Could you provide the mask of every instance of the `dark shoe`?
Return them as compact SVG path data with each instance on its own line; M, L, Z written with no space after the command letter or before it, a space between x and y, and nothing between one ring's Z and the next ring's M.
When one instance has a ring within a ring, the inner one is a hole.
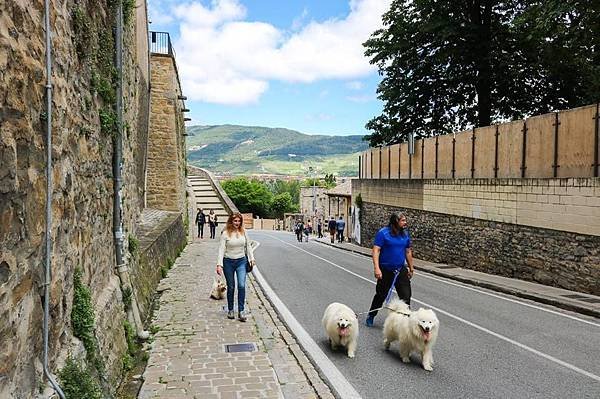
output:
M235 317L234 311L233 310L229 310L227 315L228 319L234 319Z
M247 318L244 312L239 312L238 315L238 320L241 322L246 322L247 320Z
M366 326L371 327L373 327L374 321L374 316L368 316L366 319L366 323L365 321Z

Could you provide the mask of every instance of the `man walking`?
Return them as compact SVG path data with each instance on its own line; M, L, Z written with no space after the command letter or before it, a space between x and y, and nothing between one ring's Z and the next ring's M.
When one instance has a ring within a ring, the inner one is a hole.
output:
M336 232L336 222L333 216L332 215L328 223L328 228L330 236L331 243L334 243Z
M342 216L340 216L338 221L336 223L337 232L338 236L338 242L340 243L344 242L344 238L345 222Z
M317 232L318 238L322 238L323 237L322 230L322 223L321 219L318 219L317 226Z

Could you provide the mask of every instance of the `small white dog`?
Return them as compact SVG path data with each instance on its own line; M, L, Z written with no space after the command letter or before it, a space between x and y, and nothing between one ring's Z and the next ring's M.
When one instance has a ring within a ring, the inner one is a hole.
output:
M355 355L357 345L358 333L358 321L354 312L346 305L339 303L331 303L325 310L322 320L322 324L329 338L331 349L334 350L339 346L346 347L348 357L353 358Z
M422 365L425 370L429 371L433 371L433 364L432 349L435 344L438 335L439 327L439 322L433 310L420 308L418 311L411 311L407 304L399 300L395 300L390 303L389 307L391 310L384 323L383 331L385 348L388 349L393 341L399 341L399 353L401 358L404 363L411 362L409 357L412 352L419 353L422 359Z
M226 285L221 279L217 279L213 278L213 283L210 294L210 298L217 300L224 299L227 288Z

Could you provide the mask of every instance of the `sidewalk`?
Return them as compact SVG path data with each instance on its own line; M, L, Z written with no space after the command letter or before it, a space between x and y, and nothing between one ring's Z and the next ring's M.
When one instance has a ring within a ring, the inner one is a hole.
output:
M528 299L584 314L600 318L600 297L587 294L516 279L493 275L449 265L429 262L422 260L414 259L415 270L420 270L443 277ZM313 239L320 243L367 256L371 258L371 249L347 242L343 243L331 243L329 237Z
M248 276L246 295L248 318L247 323L226 319L226 299L216 301L209 298L214 272L218 241L209 239L197 240L189 244L168 274L159 284L160 306L154 317L152 326L159 331L155 334L147 367L143 375L144 382L138 395L140 399L159 398L169 399L182 398L275 398L298 399L320 398L333 399L333 395L287 329L281 322L252 275ZM227 353L226 344L252 343L256 351Z

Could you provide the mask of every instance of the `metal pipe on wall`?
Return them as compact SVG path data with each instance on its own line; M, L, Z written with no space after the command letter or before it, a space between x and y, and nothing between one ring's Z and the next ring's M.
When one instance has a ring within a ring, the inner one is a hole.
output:
M113 178L114 182L113 215L113 227L115 248L116 264L117 271L120 279L122 292L130 291L132 300L129 308L128 317L135 326L138 337L146 340L149 336L149 332L145 331L141 319L137 302L123 254L123 243L122 208L121 204L122 194L122 166L123 160L122 149L123 127L123 61L122 57L123 29L123 5L121 0L119 3L116 18L116 33L115 37L116 51L117 86L116 106L117 120L117 133L113 140Z
M46 167L46 219L45 244L46 250L44 292L43 342L43 367L45 376L61 399L66 399L63 391L50 372L48 366L48 356L49 312L50 294L49 289L51 282L51 258L52 254L51 249L52 209L52 193L53 189L52 174L52 84L51 50L50 11L49 0L45 0L44 8L45 12L46 58L46 68L47 82L45 87L46 91L46 154L47 158Z

